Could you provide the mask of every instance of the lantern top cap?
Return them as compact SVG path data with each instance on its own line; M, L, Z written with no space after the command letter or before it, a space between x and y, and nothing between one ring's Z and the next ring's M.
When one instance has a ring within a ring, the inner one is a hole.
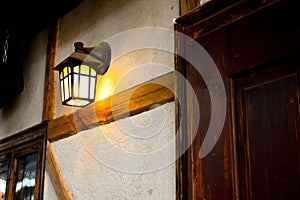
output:
M59 71L65 67L66 66L74 67L74 66L83 64L88 65L96 70L97 74L102 75L106 73L110 64L111 58L111 49L108 43L104 42L102 42L98 45L94 47L84 47L84 44L81 42L75 42L74 44L75 50L72 54L55 67L54 70L58 70Z

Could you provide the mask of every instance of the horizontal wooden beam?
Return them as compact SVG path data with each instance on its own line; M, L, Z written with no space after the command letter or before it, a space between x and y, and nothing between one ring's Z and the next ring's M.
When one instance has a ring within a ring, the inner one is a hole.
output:
M145 111L158 104L163 104L174 100L174 71L166 74L134 87L92 104L84 108L79 109L69 115L65 115L50 121L48 127L48 140L52 142L75 134L81 131L96 127L100 125L106 124L122 118L135 115Z

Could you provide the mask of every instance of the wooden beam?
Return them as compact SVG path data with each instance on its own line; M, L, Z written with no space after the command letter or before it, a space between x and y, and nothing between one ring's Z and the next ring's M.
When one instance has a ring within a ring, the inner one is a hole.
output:
M96 127L100 125L109 123L116 120L130 116L132 116L150 109L158 104L163 104L174 100L174 72L170 72L147 82L124 91L90 105L84 108L76 110L76 111L68 115L62 116L49 122L48 131L48 141L55 141L77 133L81 131Z
M61 173L57 163L56 162L51 146L50 142L47 143L46 151L47 149L46 158L46 169L48 173L55 191L57 199L62 200L71 200L72 198L67 186L61 175Z
M54 96L55 92L54 79L54 72L53 68L55 65L55 58L58 44L59 30L59 23L61 22L57 19L54 25L50 26L48 41L46 67L45 80L43 112L42 121L49 121L53 120L54 112L55 100ZM71 200L72 198L71 194L70 194L67 186L62 178L59 168L57 164L51 148L48 141L46 149L46 169L49 175L57 197L57 199L66 200ZM68 127L66 124L64 127ZM49 128L49 123L48 126Z
M193 9L199 6L200 6L200 0L180 0L180 15L183 15L187 13Z
M56 119L50 121L48 125L48 129L47 134L48 132L48 140L52 141L55 140L61 139L61 138L70 136L77 133L77 132L73 119L73 114L66 116L65 115Z
M55 89L54 82L54 72L53 68L55 64L55 59L58 42L59 24L59 20L57 20L54 25L51 26L53 27L50 27L48 40L46 64L45 81L44 87L45 87L44 91L44 95L43 114L42 119L43 121L47 121L53 119L54 113L54 100L55 102L54 93Z

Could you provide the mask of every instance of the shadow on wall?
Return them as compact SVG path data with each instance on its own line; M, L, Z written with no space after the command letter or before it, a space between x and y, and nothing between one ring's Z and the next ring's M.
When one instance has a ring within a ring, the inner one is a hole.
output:
M24 44L18 39L16 35L16 31L8 28L9 27L0 27L0 49L1 47L0 56L0 92L1 96L0 101L0 109L6 105L22 92L24 84L23 81L23 71L24 49Z

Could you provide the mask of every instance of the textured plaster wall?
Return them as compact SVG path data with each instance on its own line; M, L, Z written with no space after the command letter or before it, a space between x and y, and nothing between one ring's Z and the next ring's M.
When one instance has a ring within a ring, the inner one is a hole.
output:
M112 85L120 87L124 89L151 79L174 69L173 58L173 52L168 52L157 49L147 48L152 45L159 45L163 48L168 46L173 45L173 32L158 34L155 35L156 31L139 34L124 34L125 31L133 31L138 28L155 27L158 29L163 28L173 30L173 19L178 17L179 9L179 0L153 0L149 1L145 0L85 0L81 5L63 17L61 21L60 30L60 35L56 63L60 62L68 56L74 51L74 42L79 41L83 42L87 46L95 46L103 41L108 41L112 47L112 61L109 69L102 79L111 78ZM56 102L55 115L60 116L73 111L74 109L59 105L60 98L59 90L56 90ZM143 43L145 42L145 48L141 49L134 49L136 45ZM130 48L135 50L130 52L125 50ZM59 88L58 81L56 81L57 88ZM98 86L102 84L100 79ZM57 73L56 78L59 78ZM97 95L100 95L100 90Z
M80 133L75 136L57 142L51 143L56 158L64 178L73 198L79 200L83 199L116 200L170 200L175 199L175 192L174 137L174 103L171 102L130 118L122 119L119 121L86 131ZM52 192L51 182L49 182L49 177L46 177L45 194L45 200L54 200L56 198ZM148 155L154 152L158 152L156 156L149 158ZM162 153L171 145L172 150ZM139 132L139 129L146 129L149 131ZM137 159L139 153L143 158ZM121 152L113 150L117 147ZM134 139L132 135L136 136Z
M52 143L52 147L63 176L74 199L125 200L170 200L175 199L175 175L174 152L175 148L174 139L174 101L134 116L127 118L83 132L71 137ZM86 0L80 5L61 19L59 43L56 62L60 62L74 51L73 42L80 41L87 46L94 46L103 41L108 41L112 46L112 63L107 73L98 82L97 98L102 99L99 95L103 93L102 86L106 84L104 80L109 79L114 92L118 92L174 70L174 53L152 48L135 49L129 52L126 48L134 47L146 35L146 43L150 46L154 44L162 47L169 46L173 39L173 32L156 35L148 32L144 35L134 34L129 37L122 35L125 31L135 30L136 28L153 27L173 30L173 18L178 17L179 9L179 0L101 0ZM76 109L60 105L59 90L56 89L56 98L55 117L70 113ZM46 175L44 198L51 200L56 199L50 179ZM60 88L57 79L55 88ZM118 40L121 33L122 39Z
M27 52L26 58L24 62L23 68L24 74L24 89L21 94L17 96L14 100L0 110L0 138L2 138L15 133L32 126L38 124L42 121L43 103L44 87L44 83L46 63L47 42L48 36L48 30L44 30L32 40Z

